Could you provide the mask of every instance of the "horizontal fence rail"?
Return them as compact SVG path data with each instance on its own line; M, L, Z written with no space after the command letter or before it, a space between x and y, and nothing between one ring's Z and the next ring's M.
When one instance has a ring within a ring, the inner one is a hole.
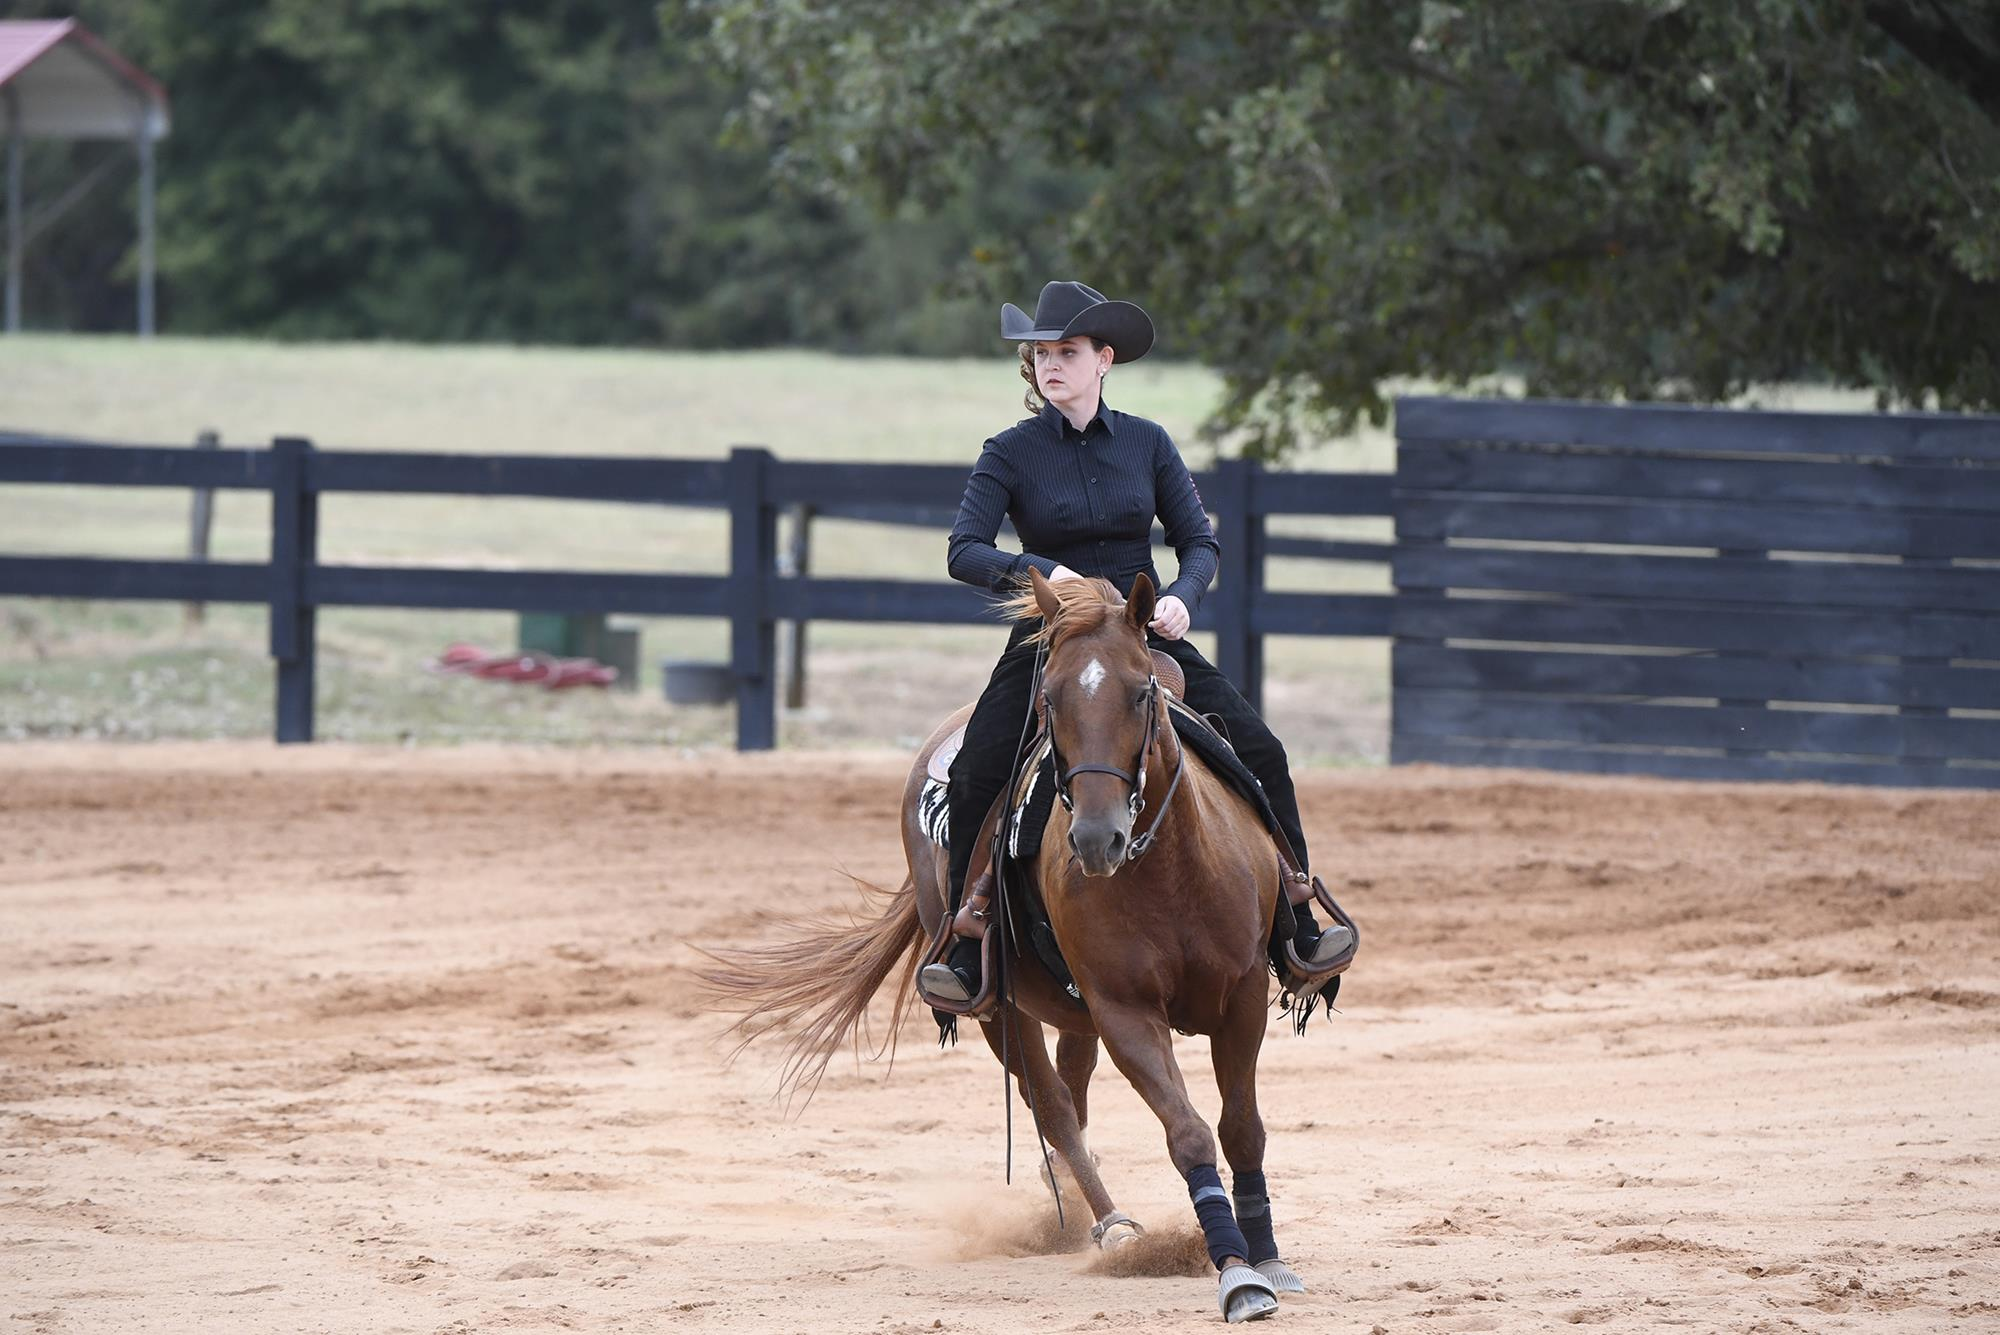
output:
M0 555L0 595L262 604L269 608L271 653L277 668L277 740L305 742L313 737L316 615L323 606L718 617L728 618L740 748L763 749L776 742L776 623L822 621L976 624L991 622L990 599L962 583L811 577L800 539L788 568L779 558L777 527L781 511L812 517L921 525L936 530L939 565L967 472L960 466L784 462L759 448L738 448L723 460L323 451L300 439L278 439L268 449L116 446L15 435L0 438L0 483L247 489L271 493L271 556L265 563ZM459 494L725 508L730 516L728 574L460 569L325 564L319 558L319 499L330 493ZM1217 663L1254 703L1261 699L1265 635L1388 635L1391 623L1389 595L1272 592L1264 589L1264 555L1388 563L1389 544L1263 535L1266 515L1389 515L1390 479L1380 474L1267 474L1251 461L1229 461L1196 476L1229 552L1222 581L1206 597L1193 625L1217 633Z
M1397 406L1391 760L1513 765L1710 778L1820 779L1898 785L2000 787L2000 417L1770 413L1709 409L1402 399Z

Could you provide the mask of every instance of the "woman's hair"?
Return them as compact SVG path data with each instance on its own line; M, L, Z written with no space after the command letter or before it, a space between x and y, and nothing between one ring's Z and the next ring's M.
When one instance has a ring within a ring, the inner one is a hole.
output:
M1024 405L1030 413L1038 413L1046 403L1039 391L1034 368L1034 342L1023 342L1018 345L1020 361L1019 372L1028 387L1023 399ZM1109 345L1103 340L1091 336L1090 341L1094 350L1101 351Z

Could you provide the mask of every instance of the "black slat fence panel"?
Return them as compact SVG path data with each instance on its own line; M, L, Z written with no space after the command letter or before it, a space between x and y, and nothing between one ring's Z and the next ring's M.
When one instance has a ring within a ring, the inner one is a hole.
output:
M1601 747L1563 747L1469 741L1398 735L1392 742L1391 763L1432 763L1473 766L1541 769L1609 775L1641 774L1695 780L1828 782L1916 788L1987 788L2000 786L2000 767L1904 764L1891 760L1866 761L1778 755L1747 756Z
M315 491L475 495L720 505L726 500L726 465L709 460L509 455L462 455L315 451L308 467L308 486Z
M2000 612L2000 571L1980 568L1926 568L1811 560L1761 560L1739 558L1530 551L1407 545L1398 550L1392 567L1398 588L1428 590L1448 588L1627 597L1636 591L1660 600L1748 603L1827 608L1848 607Z
M2000 467L1985 465L1869 463L1564 454L1540 450L1411 445L1398 449L1398 491L1670 499L1816 505L1865 510L1926 509L2000 516Z
M1820 710L1618 703L1516 697L1494 692L1408 689L1397 692L1397 730L1404 735L1695 748L1734 748L1847 755L2000 760L2000 720Z
M186 447L165 447L33 442L0 444L0 483L18 483L268 490L271 484L271 453L267 450L228 448L193 450Z
M268 601L269 566L262 564L62 557L0 556L0 594L70 598L191 601L230 603L264 603Z
M390 608L418 608L676 616L722 616L728 611L724 577L717 576L591 571L477 570L319 565L308 571L304 585L311 601L318 605Z
M1313 594L1282 592L1262 592L1253 600L1250 617L1251 629L1256 634L1328 635L1377 637L1390 635L1394 598L1386 594Z
M1254 474L1250 489L1252 506L1263 515L1373 516L1388 513L1394 479L1386 473L1289 473L1261 471ZM1205 497L1212 474L1195 474L1197 486Z
M1425 399L1398 402L1392 759L1678 775L2000 787L2000 720L1966 713L2000 708L2000 417L1835 415L1538 403L1462 403Z
M1807 610L1642 602L1637 600L1533 600L1522 598L1445 598L1400 592L1393 601L1392 630L1397 639L1507 641L1554 645L1596 645L1719 650L1754 653L1788 653L1849 658L1878 655L1942 658L2000 659L2000 622L1991 617L1891 610Z
M967 467L952 465L873 465L860 467L843 463L801 462L775 462L770 481L770 499L779 506L803 502L831 508L848 503L917 506L954 515L966 485Z
M1858 414L1755 411L1658 405L1619 406L1555 401L1480 401L1411 396L1396 401L1396 433L1400 442L1480 441L1496 444L1578 446L1632 450L1820 455L1922 459L2000 459L2000 417L1947 414Z
M1414 492L1399 507L1399 531L1406 540L1478 539L1695 548L1753 548L1853 554L2000 559L2000 522L1990 516L1922 510L1864 511L1823 506L1807 508L1746 501L1719 502L1575 497L1556 504L1546 499L1441 493L1436 499Z
M1820 658L1762 656L1563 652L1540 648L1476 649L1404 641L1392 650L1392 676L1395 687L1583 695L1691 698L1729 698L1887 706L1903 705L2000 711L2000 667L1957 667L1905 662L1894 665Z
M310 741L313 731L317 609L336 606L726 617L731 621L730 669L736 680L739 746L758 749L775 743L775 624L780 619L999 625L988 595L957 583L779 576L776 516L794 505L802 516L919 525L936 530L941 575L947 529L966 483L964 465L786 463L757 448L736 448L727 460L320 450L304 439L277 439L267 450L110 446L17 432L0 438L0 483L253 489L272 496L271 559L266 565L0 555L0 594L261 603L270 608L269 643L278 672L276 735L280 741ZM631 571L476 570L322 564L318 558L321 496L344 493L496 496L728 508L731 564L728 575L686 575ZM1389 516L1392 478L1382 474L1269 474L1251 461L1229 460L1194 477L1211 496L1227 550L1226 582L1203 601L1193 624L1217 634L1224 663L1254 704L1260 696L1264 635L1388 635L1393 600L1386 595L1271 593L1264 588L1264 555L1386 564L1393 548L1381 542L1265 535L1268 515Z

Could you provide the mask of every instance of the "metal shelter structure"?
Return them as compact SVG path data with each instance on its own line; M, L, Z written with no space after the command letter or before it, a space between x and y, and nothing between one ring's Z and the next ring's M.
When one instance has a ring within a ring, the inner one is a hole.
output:
M5 120L7 243L4 327L9 334L20 330L23 255L34 234L46 229L102 179L102 169L88 173L29 220L24 218L24 141L29 138L126 141L134 145L140 176L138 196L139 264L136 329L143 338L154 333L155 143L169 132L168 99L164 88L72 19L0 22L0 116Z

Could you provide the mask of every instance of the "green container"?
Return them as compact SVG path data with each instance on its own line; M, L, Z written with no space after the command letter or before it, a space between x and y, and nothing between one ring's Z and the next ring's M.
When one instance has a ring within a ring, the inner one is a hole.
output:
M611 625L604 614L519 613L519 648L524 652L537 651L564 658L587 657L617 669L616 690L637 691L640 656L640 631L635 627Z

